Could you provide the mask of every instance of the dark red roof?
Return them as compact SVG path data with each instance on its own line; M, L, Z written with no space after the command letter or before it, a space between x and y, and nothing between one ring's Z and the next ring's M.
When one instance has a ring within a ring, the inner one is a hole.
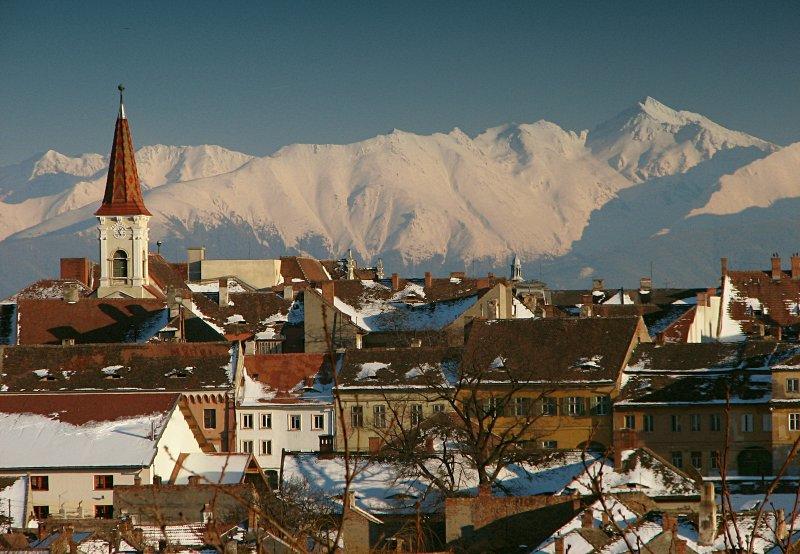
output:
M268 385L271 389L282 392L289 391L305 379L310 378L325 372L327 367L329 367L328 356L324 354L313 354L298 353L291 354L245 355L244 364L248 374L259 382Z
M151 281L159 287L162 291L166 291L169 287L180 290L189 290L186 284L187 272L186 264L174 264L167 261L162 255L158 254L150 253L148 257L148 271Z
M68 303L58 299L21 299L18 304L19 332L17 338L18 344L61 344L63 339L72 339L78 343L141 342L148 339L160 329L154 329L161 323L166 324L166 309L163 301L147 299L109 299L81 298L77 303Z
M476 320L471 326L465 348L463 372L484 380L504 382L510 380L551 382L570 381L596 381L615 380L627 362L630 347L639 329L640 317L620 317L594 318L558 318L507 320Z
M770 326L777 325L782 327L800 324L800 280L791 279L791 272L781 271L779 280L773 280L770 271L729 271L728 275L731 284L739 294L732 294L728 307L732 319L742 322L743 332L748 333L756 333L759 322ZM761 310L753 310L748 305L747 298L758 299L761 305Z
M268 323L275 316L287 316L292 305L292 301L285 300L274 292L268 291L256 292L229 293L229 300L233 304L228 306L221 306L203 293L196 292L192 294L192 298L197 308L205 317L224 329L226 337L230 340L237 340L246 339L261 331L271 327L279 331L283 323L277 322Z
M128 120L121 112L116 122L114 137L109 163L108 174L104 196L101 206L94 215L152 215L145 206L142 195L138 173L136 166L134 145L131 136Z
M293 280L297 279L308 282L318 282L331 280L321 262L313 258L295 256L281 257L281 274L284 280L285 284L292 284Z
M137 389L144 390L211 390L228 388L231 361L230 346L226 343L162 343L140 344L101 344L66 346L14 346L0 349L0 383L12 392L51 391L88 389L107 390Z
M91 422L103 422L167 412L171 410L181 395L174 393L130 393L122 396L118 394L100 393L61 394L8 394L0 395L0 413L26 413L43 415L74 425L81 425Z

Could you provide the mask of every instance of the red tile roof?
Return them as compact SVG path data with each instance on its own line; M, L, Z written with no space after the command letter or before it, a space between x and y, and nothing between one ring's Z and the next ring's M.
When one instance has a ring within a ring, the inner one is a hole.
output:
M331 280L321 262L313 258L295 256L281 257L281 274L286 284L292 284L294 279L298 279L308 282L318 282Z
M125 395L102 393L91 393L71 394L60 393L56 394L8 394L0 395L0 413L26 413L44 415L60 421L76 425L81 425L91 422L103 422L169 412L178 401L180 395L175 393L130 393Z
M277 391L286 392L290 390L305 379L325 372L329 366L327 354L312 354L298 353L291 354L246 355L243 361L248 374L259 382L267 385L272 389Z
M160 329L154 329L161 323L166 324L166 312L164 303L158 300L142 299L109 299L81 298L77 303L68 303L58 299L23 299L19 301L18 316L19 327L18 344L61 344L63 339L73 339L77 343L142 342L152 337Z
M176 391L225 389L229 387L228 373L232 372L230 346L226 343L148 343L144 344L101 344L66 346L17 346L0 348L0 383L12 392L41 390L48 391L91 389L106 390L136 389L147 390L172 390Z
M120 114L116 122L105 191L102 203L94 215L152 215L145 206L141 191L139 178L135 160L135 152L128 121L125 117L121 106Z
M792 280L790 272L782 271L780 280L773 280L770 271L729 271L728 275L731 283L738 293L732 296L728 306L731 318L742 323L743 331L747 333L755 333L760 322L768 326L777 325L782 327L800 324L800 280ZM748 298L758 299L761 305L761 313L748 309Z

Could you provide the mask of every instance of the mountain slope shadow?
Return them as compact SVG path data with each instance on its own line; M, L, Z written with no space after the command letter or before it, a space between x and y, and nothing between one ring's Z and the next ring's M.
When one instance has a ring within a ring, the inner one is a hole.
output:
M719 187L719 179L768 154L756 148L739 148L720 152L714 158L696 166L685 173L654 179L619 192L617 197L592 213L589 222L580 239L572 244L572 256L596 256L604 252L617 251L621 240L627 243L644 240L666 233L673 227L681 225L685 217L692 209L704 206Z

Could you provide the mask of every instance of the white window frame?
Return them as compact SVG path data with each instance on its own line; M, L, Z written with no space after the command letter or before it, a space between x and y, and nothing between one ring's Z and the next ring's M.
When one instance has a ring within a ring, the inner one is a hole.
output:
M800 413L788 413L788 425L790 431L796 431L800 430Z
M800 378L786 378L786 391L795 393L800 391Z
M241 452L246 453L248 453L252 454L253 452L253 441L251 440L242 440L241 443Z
M302 416L299 414L290 414L288 417L288 431L302 431ZM295 421L297 424L297 426L294 425Z
M542 441L542 448L547 449L556 449L558 448L558 444L556 440L546 440Z
M386 428L386 406L383 404L377 404L373 406L373 426L376 428Z
M312 414L311 420L312 426L312 430L320 430L324 429L325 423L325 414Z
M272 455L272 441L268 439L266 440L260 440L260 455Z
M690 414L690 430L693 432L697 432L701 431L702 427L702 423L701 422L702 418L701 414Z
M410 405L410 420L412 425L419 425L423 420L423 408L422 404L415 403Z
M643 414L643 432L654 432L654 416L651 414Z
M261 413L259 420L261 429L272 429L272 413Z
M241 429L253 429L253 423L254 425L253 417L253 413L241 413Z

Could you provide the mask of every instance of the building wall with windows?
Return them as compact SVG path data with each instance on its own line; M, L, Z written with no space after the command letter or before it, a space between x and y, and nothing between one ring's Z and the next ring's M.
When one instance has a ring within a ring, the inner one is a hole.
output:
M237 421L236 448L238 452L253 453L263 470L275 470L280 468L282 450L297 452L318 452L320 448L320 436L332 436L335 432L335 422L333 404L288 403L284 404L274 403L261 406L244 406L237 409L236 416Z
M789 366L775 366L772 371L772 399L770 403L772 422L772 445L773 465L777 470L790 453L794 443L800 435L800 368ZM787 473L796 475L800 473L800 461L796 457L794 461L788 468Z
M766 402L747 404L732 404L727 418L724 403L686 405L682 404L644 406L640 405L616 404L614 410L615 448L627 449L645 445L680 469L695 468L702 476L719 475L719 464L725 448L727 427L729 431L727 468L730 475L771 475L772 467L771 461L767 463L772 443L773 416Z
M475 399L482 400L485 407L489 407L492 398L510 400L509 405L503 407L497 423L497 430L509 429L516 425L523 440L530 440L542 448L575 449L587 446L603 451L612 445L612 396L614 392L614 384L609 382L602 385L592 386L555 383L545 388L528 388L516 391L511 396L499 388L483 390L475 394ZM470 401L472 394L465 391L462 395L462 401ZM522 426L530 423L522 432Z
M339 390L337 395L344 409L344 425L338 424L335 429L335 449L342 452L345 447L344 432L347 432L347 448L352 451L369 452L376 452L383 444L396 438L401 432L412 428L437 412L452 411L449 402L441 397L440 393L423 389L393 387L384 389L375 385L375 388L359 390Z

